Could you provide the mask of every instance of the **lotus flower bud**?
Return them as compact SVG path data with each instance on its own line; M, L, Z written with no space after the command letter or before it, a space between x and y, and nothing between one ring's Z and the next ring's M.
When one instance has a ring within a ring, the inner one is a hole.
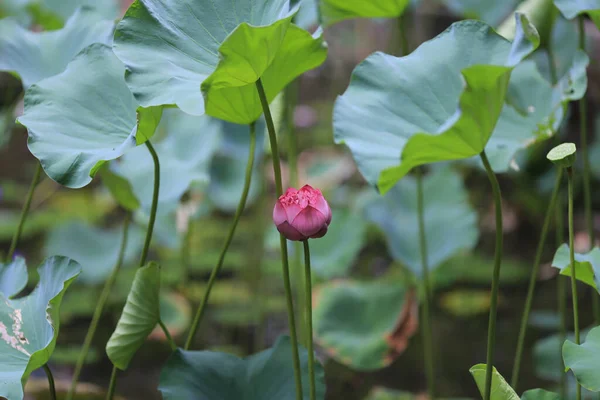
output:
M318 238L323 237L326 233L332 217L331 209L322 194L320 190L314 188L309 185L305 185L300 189L288 188L286 192L279 198L275 205L273 212L273 220L279 232L285 236L288 240L301 241L311 238Z

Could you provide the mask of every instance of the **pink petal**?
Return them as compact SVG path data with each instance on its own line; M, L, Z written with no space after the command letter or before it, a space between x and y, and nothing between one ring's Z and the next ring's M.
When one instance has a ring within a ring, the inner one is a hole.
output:
M289 240L296 241L300 241L308 239L286 221L281 224L277 225L277 228L280 233Z
M312 238L320 238L324 236L327 232L328 231L328 227L325 225L320 231L315 234L309 237Z
M275 225L277 226L287 221L287 216L286 212L284 208L281 204L280 201L277 201L273 210L273 220Z
M297 216L304 208L300 205L298 204L283 204L283 206L287 215L287 221L293 221Z
M311 206L308 206L298 214L291 224L295 228L302 234L307 237L309 237L315 234L321 230L326 224L326 216L316 209Z
M316 203L312 206L321 212L326 218L326 224L328 225L330 224L332 215L331 216L331 211L330 207L328 203L322 195L319 195L317 199Z

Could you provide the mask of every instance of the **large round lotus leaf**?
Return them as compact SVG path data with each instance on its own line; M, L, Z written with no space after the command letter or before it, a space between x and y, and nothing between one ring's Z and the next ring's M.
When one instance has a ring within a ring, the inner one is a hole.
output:
M0 21L0 70L14 72L21 78L24 88L28 88L42 79L56 75L64 71L70 61L83 49L93 43L112 43L113 21L103 19L103 17L87 7L76 11L69 19L61 30L45 32L32 32L20 26L15 20L7 19Z
M423 185L425 230L429 268L434 269L461 250L469 250L475 246L478 239L477 214L469 202L468 194L459 175L448 168L437 168L430 174L423 177ZM385 233L389 251L393 258L405 264L417 275L421 275L421 261L418 231L417 198L416 182L413 177L406 177L390 190L386 195L375 197L365 208L366 217L377 224Z
M600 248L595 247L589 252L584 254L582 253L575 253L575 257L576 279L592 287L600 293ZM556 252L552 262L552 266L559 269L561 275L569 276L570 277L572 273L572 267L570 263L569 248L568 244L562 244Z
M161 374L159 388L164 400L180 400L184 399L207 400L295 400L295 387L292 363L292 347L289 337L281 336L271 348L243 359L231 354L209 351L186 351L179 349L170 357ZM309 400L308 378L308 351L299 346L303 389L303 400ZM323 367L315 361L316 399L323 400L325 396L325 380Z
M496 33L485 23L472 20L457 22L437 37L423 44L407 57L398 58L379 52L369 57L355 69L348 90L336 100L334 112L334 127L336 141L349 147L363 176L383 192L387 191L413 167L434 162L469 158L482 152L490 139L503 108L511 72L517 64L537 47L539 39L535 30L524 15L517 14L517 33L512 44Z
M137 271L119 321L106 346L106 351L109 358L114 365L121 370L126 370L133 357L160 320L160 266L151 261L147 266L141 267Z
M489 1L473 0L443 0L444 4L455 14L468 18L479 19L493 26L497 25L504 20L505 17L511 13L518 1L518 0Z
M416 332L418 323L418 303L414 291L407 289L400 280L387 277L368 282L350 281L336 281L319 286L313 296L314 308L314 331L315 339L329 355L339 362L358 370L373 370L383 368L395 360L408 346L410 337Z
M302 73L319 65L325 60L326 50L321 37L314 38L307 32L291 23L292 16L288 0L213 0L209 7L201 2L189 0L136 0L117 27L114 47L116 55L128 66L127 81L137 99L145 106L175 104L185 112L195 115L208 114L234 123L247 124L256 120L262 112L255 83L261 77L270 102L289 82Z
M567 19L572 19L581 14L588 14L598 28L600 29L600 0L554 0L554 4Z
M249 127L226 122L221 122L222 141L210 164L210 183L208 189L208 197L213 205L224 212L232 212L236 209L244 187L245 171L248 161L250 141ZM251 206L260 193L263 185L261 163L264 152L265 123L262 117L256 124L257 142L250 190L246 204Z
M176 208L182 195L186 192L193 183L207 185L209 181L209 168L213 156L221 142L222 131L222 122L206 116L194 116L188 115L176 109L165 110L162 122L158 130L166 132L166 137L154 146L159 158L160 168L159 209L161 213L168 213ZM141 146L133 150L111 165L113 171L129 181L136 196L140 201L142 206L146 211L150 210L154 185L154 162L147 148Z
M501 374L497 371L495 367L491 367L493 368L492 374L491 391L490 400L519 400L519 397L514 390L506 381ZM479 389L479 390L483 397L486 384L486 364L477 364L469 369Z
M534 61L526 61L516 67L512 73L507 98L511 104L505 104L492 135L486 147L486 152L493 169L497 172L505 172L511 166L518 166L514 160L516 152L540 141L547 139L557 131L564 120L567 102L580 99L585 93L587 86L586 68L589 62L588 56L583 51L578 51L574 55L569 68L556 85L551 85L539 72Z
M328 26L346 19L357 18L392 18L399 17L410 3L410 0L373 0L369 1L359 0L320 0L320 8L321 18L324 25Z
M562 352L564 363L567 370L572 370L578 382L585 388L591 391L596 392L600 391L600 327L594 327L587 335L585 343L578 345L568 340L563 344Z
M18 121L27 127L29 134L28 147L32 154L39 159L46 173L57 182L72 188L82 187L91 182L93 175L104 161L117 158L137 145L143 143L151 137L160 118L161 109L140 109L124 81L124 67L107 46L100 44L93 44L85 49L69 64L64 72L42 81L27 90L24 100L24 113Z
M333 209L332 223L329 227L327 234L322 238L310 241L311 265L314 275L324 279L329 279L336 277L345 276L361 250L365 239L366 229L366 222L363 216L357 213L347 209Z
M77 261L82 267L82 272L79 280L88 284L98 284L104 282L110 274L117 262L122 239L123 228L119 227L105 230L79 222L73 222L54 227L49 232L48 240L44 250L46 254L57 254L69 257ZM124 263L127 264L135 261L142 247L144 232L137 227L133 226L129 230L127 245L124 256Z
M4 295L5 298L9 298L20 293L25 287L27 283L27 268L25 259L21 257L15 257L14 260L8 263L0 263L0 293Z
M23 400L23 388L29 376L34 370L43 366L49 359L55 347L60 325L59 312L63 294L80 272L80 267L76 262L65 257L56 256L46 259L38 269L40 282L36 289L27 296L14 300L9 300L7 295L0 293L0 396L4 397L9 400ZM15 286L20 285L25 278L21 275L12 275L16 278Z

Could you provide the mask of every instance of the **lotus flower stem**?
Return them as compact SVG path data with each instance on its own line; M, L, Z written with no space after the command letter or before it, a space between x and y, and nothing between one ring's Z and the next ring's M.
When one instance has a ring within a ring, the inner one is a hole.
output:
M584 202L584 212L586 224L586 228L588 235L590 245L589 250L593 249L595 241L594 220L592 209L591 187L590 166L588 147L587 142L588 142L587 133L588 129L587 122L588 118L587 103L585 94L579 102L580 143L581 150L583 161L583 180ZM582 51L586 52L585 18L583 15L578 18L579 26L579 47ZM592 301L594 320L596 325L600 325L600 298L595 290L592 292Z
M287 244L285 237L280 233L280 242L283 278L286 295L286 301L291 340L295 383L296 385L296 400L303 400L299 352L294 310L290 278ZM279 154L277 142L277 137L267 98L261 79L257 79L256 84L257 90L261 103L266 121L270 142L277 196L283 195L283 187Z
M105 284L101 293L86 335L83 346L76 363L70 387L65 400L71 400L76 392L76 388L79 377L97 328L101 316L118 274L122 266L127 245L129 224L130 224L130 214L128 213L124 219L123 232L117 262Z
M309 376L310 400L316 400L316 389L314 365L315 364L314 355L312 313L312 281L311 274L310 251L308 239L303 241L305 264L305 312L307 331L308 364Z
M517 348L512 372L511 387L517 390L521 362L527 328L537 279L541 262L541 259L545 244L547 235L552 217L554 213L556 201L560 189L560 185L562 178L562 169L558 169L555 185L548 205L538 244L530 277L529 285L523 312L517 344Z
M111 374L108 391L107 390L106 400L112 400L116 387L117 368L113 365L113 368Z
M53 400L57 400L57 398L54 379L51 371L47 364L43 364L43 368L47 376L49 387L50 399Z
M569 167L567 170L568 182L568 219L569 241L569 251L571 271L571 279L572 301L575 339L575 343L580 345L580 332L579 325L578 306L577 289L576 276L574 242L573 211L573 168ZM577 381L576 392L576 399L581 400L581 386Z
M423 348L427 379L427 384L429 399L435 399L435 378L433 354L433 345L431 319L431 314L430 309L432 293L430 282L427 253L427 245L425 225L422 169L419 167L415 169L416 174L417 196L417 208L419 231L419 242L422 270L422 276L423 286L425 294L423 302Z
M174 351L178 348L170 333L168 329L162 320L163 319L159 319L158 323L164 333L167 340L170 346L172 351Z
M11 241L10 247L5 259L7 263L11 261L22 233L23 228L30 209L31 204L34 192L37 185L40 179L42 168L40 163L38 163L32 180L29 189L26 199L22 209L20 218L19 223L17 229L14 234Z
M235 213L232 225L230 227L226 240L219 256L218 262L213 269L210 276L201 302L198 308L191 326L185 345L185 350L189 350L203 316L213 287L224 262L225 257L232 241L238 224L246 204L251 182L256 146L256 131L255 122L250 125L250 142L248 158L245 173L244 187Z
M486 374L485 385L484 400L491 400L491 395L492 377L494 357L494 352L498 295L500 274L502 257L503 241L502 199L499 183L486 155L485 151L479 154L487 174L492 188L495 206L495 222L496 238L494 264L491 293L489 321L488 328Z
M158 204L160 181L160 164L158 156L153 146L150 141L146 141L146 145L153 159L154 165L154 183L153 196L151 206L149 221L147 229L145 241L139 266L141 267L145 265L153 233Z

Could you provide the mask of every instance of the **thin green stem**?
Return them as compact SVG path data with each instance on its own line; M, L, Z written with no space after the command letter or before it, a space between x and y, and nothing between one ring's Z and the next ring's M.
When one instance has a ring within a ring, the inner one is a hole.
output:
M174 351L178 348L170 333L168 329L162 320L163 319L159 319L158 323L161 328L163 331L172 351Z
M296 400L302 400L302 386L299 354L293 302L288 257L287 242L284 236L280 233L280 243L282 263L282 270L284 285L286 296L286 302L292 347L292 351L295 383L296 385ZM259 78L256 82L257 91L260 99L267 125L271 148L273 165L277 196L283 195L283 188L279 154L277 142L277 137L267 98L261 81Z
M154 184L153 195L149 220L143 249L140 261L140 267L144 266L146 263L148 253L153 233L154 226L156 218L158 203L160 183L160 165L158 156L150 141L146 141L146 145L153 159L154 165Z
M310 400L316 400L316 388L314 366L315 362L314 357L312 313L312 280L311 275L310 252L308 240L304 240L303 242L305 262L305 309L306 322L308 334L307 338L308 356L309 383L310 393Z
M423 308L423 318L422 322L423 328L422 332L423 336L423 347L426 371L427 379L427 384L429 399L435 399L435 379L433 354L433 346L430 305L431 305L432 291L430 283L427 251L427 245L425 227L423 184L422 170L419 166L415 171L416 172L417 194L417 208L419 232L419 242L422 271L422 278L425 295L422 306Z
M528 327L529 315L531 310L535 288L547 235L552 217L554 213L555 205L558 195L562 178L562 169L558 169L555 185L549 202L541 232L535 256L533 267L531 271L530 279L518 338L516 354L512 372L511 387L517 390L521 362L527 328Z
M112 271L104 286L97 304L84 341L83 346L76 364L71 383L66 399L71 400L75 393L78 380L83 366L95 334L100 319L104 310L105 305L109 297L117 276L122 266L124 258L125 250L127 246L128 232L130 220L130 214L127 214L124 220L123 231L117 262Z
M558 354L562 354L562 348L567 336L567 331L566 327L567 321L566 292L565 279L559 274L557 277L557 287L558 307L560 322L559 335L560 339L559 343ZM567 375L565 374L563 366L561 362L559 367L560 373L560 387L561 399L567 399Z
M110 378L108 391L105 399L108 400L112 400L113 397L115 392L116 386L117 374L117 370L116 366L113 365L113 367Z
M43 364L43 368L47 376L49 387L50 399L53 400L57 400L57 396L56 392L54 379L51 371L47 364Z
M405 56L409 54L410 51L406 29L408 19L407 14L407 10L397 19L398 23L401 56Z
M26 199L22 209L20 218L19 223L17 229L14 234L11 242L10 247L5 259L7 263L11 261L22 233L23 229L31 204L34 192L37 185L40 179L42 168L40 163L38 163L32 180L29 189Z
M250 142L248 158L245 173L244 187L235 213L232 225L230 227L226 240L222 249L217 263L213 269L210 276L201 302L198 308L191 326L184 348L188 350L192 343L203 316L213 287L224 262L227 252L232 241L238 224L245 207L250 187L256 147L256 135L255 122L250 125Z
M494 351L496 328L497 306L500 272L501 268L503 241L502 201L500 187L494 172L491 166L484 150L480 156L487 173L492 188L495 206L495 220L496 238L494 264L491 293L489 321L488 328L486 375L484 400L491 400L491 395L492 376L494 357Z
M576 344L580 344L580 338L577 291L574 244L573 210L573 168L567 168L568 184L568 213L569 247L569 251L571 270L571 279L572 301L574 326L575 340ZM577 382L576 391L576 399L581 400L581 385Z

